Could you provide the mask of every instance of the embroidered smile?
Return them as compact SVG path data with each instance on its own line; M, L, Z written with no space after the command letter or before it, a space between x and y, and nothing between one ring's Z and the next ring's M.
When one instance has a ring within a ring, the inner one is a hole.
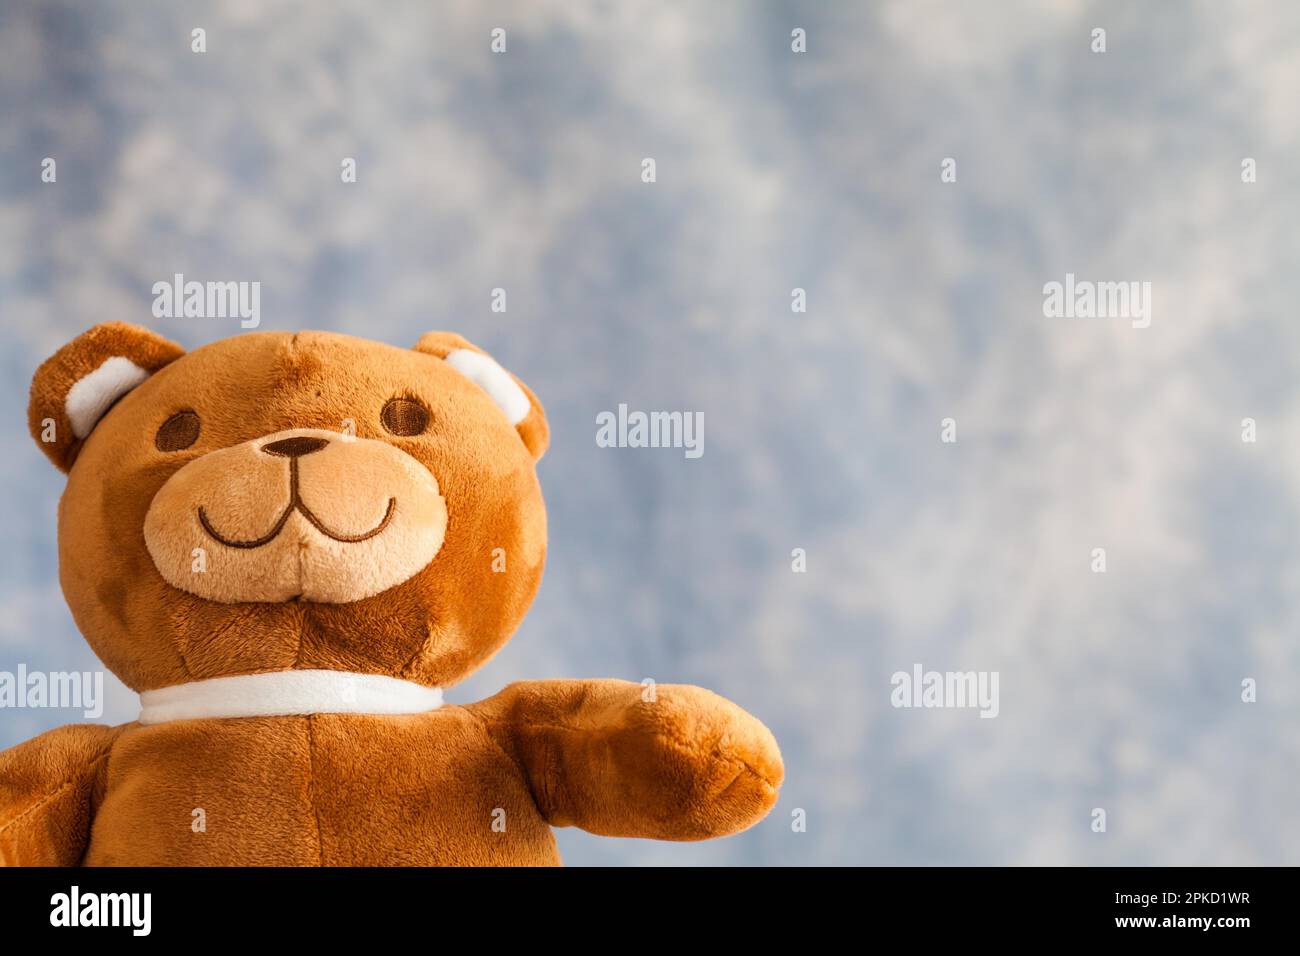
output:
M306 437L298 437L275 442L263 447L261 451L276 457L287 457L290 461L290 490L289 502L270 529L263 536L250 540L238 540L224 536L214 528L203 507L199 506L197 516L204 531L217 542L232 548L251 549L263 546L271 542L280 534L291 515L296 511L323 535L333 540L345 543L361 542L380 534L389 524L395 512L396 498L390 497L383 517L377 526L368 531L353 535L339 533L328 528L300 497L299 458L325 446L327 442L321 439Z

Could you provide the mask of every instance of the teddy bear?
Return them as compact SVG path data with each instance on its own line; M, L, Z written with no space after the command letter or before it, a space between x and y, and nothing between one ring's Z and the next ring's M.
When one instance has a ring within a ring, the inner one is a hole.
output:
M444 703L442 692L488 661L514 633L539 587L547 545L546 515L535 466L548 445L548 422L534 392L484 352L455 333L429 332L411 350L330 332L249 332L186 351L146 328L111 321L84 332L39 367L32 384L28 423L39 446L68 479L58 509L59 580L77 626L104 664L141 697L139 719L124 725L83 724L60 727L0 754L0 862L11 865L559 865L553 828L573 826L604 836L697 840L732 834L757 823L775 803L784 772L770 730L740 707L704 688L608 680L524 680L474 704Z

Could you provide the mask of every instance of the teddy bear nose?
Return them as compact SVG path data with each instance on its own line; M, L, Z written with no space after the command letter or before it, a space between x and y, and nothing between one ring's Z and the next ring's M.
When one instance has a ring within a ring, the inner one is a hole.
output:
M298 436L271 442L261 447L261 451L277 457L298 458L320 450L329 444L328 440L316 437Z

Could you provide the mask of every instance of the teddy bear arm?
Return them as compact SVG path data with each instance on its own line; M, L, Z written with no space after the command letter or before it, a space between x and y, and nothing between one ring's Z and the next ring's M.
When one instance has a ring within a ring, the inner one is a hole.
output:
M80 863L88 843L94 807L102 793L108 753L121 728L84 724L60 727L0 753L0 865L41 866L68 866Z
M759 821L774 804L783 774L780 752L768 728L737 705L705 689L683 685L646 686L615 680L521 682L470 708L483 720L492 736L523 770L542 814L554 826L575 826L600 835L696 841L737 832Z

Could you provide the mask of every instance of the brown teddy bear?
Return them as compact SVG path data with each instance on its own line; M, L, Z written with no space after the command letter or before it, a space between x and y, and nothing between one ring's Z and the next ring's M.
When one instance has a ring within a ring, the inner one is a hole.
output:
M546 517L534 466L549 442L545 413L532 392L483 352L453 333L429 333L411 351L328 332L249 333L188 353L144 328L111 322L95 327L58 351L34 374L29 415L32 434L68 479L59 509L60 578L77 625L106 665L141 696L140 719L124 726L67 725L0 754L0 862L7 864L238 865L557 864L552 826L576 826L600 835L692 841L734 833L755 823L773 806L783 771L777 744L763 724L729 701L697 687L600 680L523 681L468 707L442 704L441 692L487 661L517 628L539 585L546 548Z

